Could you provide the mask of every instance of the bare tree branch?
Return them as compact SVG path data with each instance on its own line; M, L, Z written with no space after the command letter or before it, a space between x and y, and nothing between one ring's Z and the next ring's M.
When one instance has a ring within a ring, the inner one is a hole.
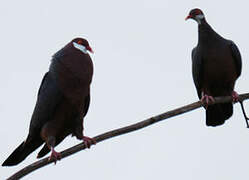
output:
M121 128L104 133L95 137L94 137L97 143L98 143L107 139L111 138L131 132L140 129L169 118L178 115L194 110L198 108L202 107L202 103L200 101L169 111L158 115L147 119L132 125L131 125ZM53 160L49 160L49 158L44 158L29 165L17 172L13 175L7 179L10 180L19 179L32 172L38 169L51 163L53 163ZM64 158L82 150L86 148L84 144L85 143L81 143L77 145L65 150L61 152L61 157ZM215 102L212 104L224 103L233 101L231 100L233 99L229 96L225 96L227 97L219 97L215 98ZM241 103L242 102L247 99L249 99L249 93L245 93L247 94L243 94L239 95L239 99ZM245 112L243 107L243 113L245 116Z

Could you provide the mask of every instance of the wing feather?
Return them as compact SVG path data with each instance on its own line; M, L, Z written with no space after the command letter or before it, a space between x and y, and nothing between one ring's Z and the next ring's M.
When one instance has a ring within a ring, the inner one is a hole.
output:
M200 55L199 55L197 51L197 47L195 47L192 51L192 74L194 82L198 95L199 98L201 98L202 79L203 74L203 70L202 59Z

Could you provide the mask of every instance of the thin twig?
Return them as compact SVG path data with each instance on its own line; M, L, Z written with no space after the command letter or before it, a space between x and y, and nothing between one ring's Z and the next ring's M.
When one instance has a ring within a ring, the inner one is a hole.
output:
M244 108L243 101L239 101L241 106L242 112L244 116L247 126L248 129L249 127L248 121L249 119L247 116Z
M95 137L94 137L97 143L108 139L134 131L140 129L169 118L178 115L194 110L198 108L202 107L202 103L199 101L170 111L169 111L150 118L132 125L131 125L121 128L104 133ZM49 160L49 158L44 158L29 165L17 172L15 174L8 178L8 180L12 180L19 179L32 172L40 168L49 164L53 163L53 160ZM65 150L61 152L61 157L64 158L82 150L86 148L84 144L85 143L81 143L77 145ZM229 96L225 96L227 97L219 97L215 98L215 102L212 104L225 103L233 101L231 100L233 99ZM249 93L245 93L247 94L243 94L239 95L239 99L242 103L245 99L249 99Z

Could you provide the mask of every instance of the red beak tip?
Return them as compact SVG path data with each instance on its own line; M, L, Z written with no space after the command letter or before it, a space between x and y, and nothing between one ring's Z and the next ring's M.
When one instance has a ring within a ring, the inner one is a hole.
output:
M88 46L87 49L89 52L94 53L94 52L90 46Z
M193 17L190 15L188 15L185 19L185 21Z

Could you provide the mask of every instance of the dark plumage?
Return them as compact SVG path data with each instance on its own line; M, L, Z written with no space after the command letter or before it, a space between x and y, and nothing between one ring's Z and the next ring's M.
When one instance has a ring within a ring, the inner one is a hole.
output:
M200 9L192 9L186 19L194 19L198 24L198 43L196 47L192 50L192 73L195 85L199 98L208 105L208 101L213 101L213 97L220 96L227 96L232 95L234 101L238 100L238 94L234 90L235 83L236 79L240 76L241 72L242 65L241 56L239 51L236 45L230 40L225 39L215 32L207 22L203 13ZM207 126L213 126L222 125L226 120L232 116L233 112L233 107L232 103L225 103L223 104L219 104L207 106L206 111L206 122Z
M92 139L83 135L83 119L87 113L90 101L90 85L92 80L93 70L93 66L92 61L87 51L93 52L86 40L81 38L76 38L69 43L54 55L48 72L45 75L42 81L38 94L36 105L31 119L28 137L22 144L18 146L14 152L5 160L2 166L10 166L18 164L22 161L31 153L45 142L45 144L38 154L38 158L42 157L47 154L50 150L52 151L51 158L55 159L55 161L60 158L60 154L55 151L54 147L60 143L65 137L71 134L75 136L79 139L83 139L85 144L89 147L95 141Z

